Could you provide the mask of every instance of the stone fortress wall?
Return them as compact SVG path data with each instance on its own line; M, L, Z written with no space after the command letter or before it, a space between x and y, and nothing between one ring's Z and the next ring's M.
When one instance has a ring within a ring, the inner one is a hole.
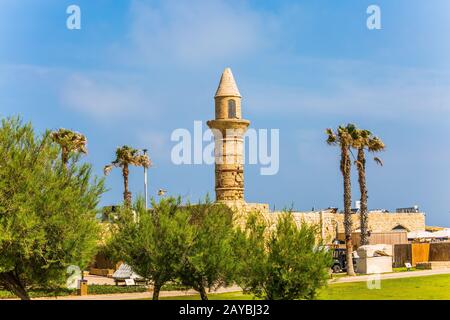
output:
M425 214L420 212L416 213L399 213L379 211L371 211L369 214L369 230L374 233L394 232L396 228L401 227L405 229L409 232L414 231L425 231ZM337 233L344 233L344 227L343 223L344 217L344 213L334 212L334 210L327 209L321 211L299 212L292 212L294 218L298 225L302 223L314 224L320 227L321 235L325 242L330 243L337 238ZM230 201L225 203L239 212L245 215L251 212L255 212L264 215L265 219L274 224L284 212L280 211L270 212L268 204L254 203L246 203L242 201ZM352 214L353 224L353 230L357 231L360 227L359 214Z

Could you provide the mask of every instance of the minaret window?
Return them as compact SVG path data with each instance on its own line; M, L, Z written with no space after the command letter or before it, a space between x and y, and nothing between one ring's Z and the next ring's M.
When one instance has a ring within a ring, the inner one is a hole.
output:
M229 100L228 101L228 118L237 118L236 113L236 104L235 100L231 99Z

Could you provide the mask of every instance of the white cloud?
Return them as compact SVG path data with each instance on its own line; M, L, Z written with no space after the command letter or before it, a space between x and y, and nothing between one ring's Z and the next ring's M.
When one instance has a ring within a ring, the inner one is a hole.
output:
M169 0L160 2L158 7L154 7L140 0L135 0L131 9L133 23L130 35L140 60L147 64L159 64L163 61L167 64L198 65L226 58L237 57L241 58L251 53L255 53L258 49L265 45L265 40L268 36L267 23L262 16L253 12L238 1L232 3L219 0L201 1L197 0L187 1L177 1Z
M370 74L362 75L349 75L348 68L346 72L327 77L322 85L306 88L302 85L283 85L260 83L253 83L245 94L248 99L248 108L252 108L254 113L299 114L306 114L374 117L382 119L397 119L420 121L431 118L450 119L450 84L449 79L442 75L426 70L414 70L398 68L384 68L378 65L377 72L377 80L371 81Z
M125 83L115 83L112 81L108 81L107 77L98 79L80 74L75 74L70 76L62 90L61 99L62 104L74 110L88 115L100 120L106 120L117 119L131 115L135 116L137 111L143 109L145 102L143 94L135 88Z
M148 148L149 154L152 159L159 159L168 158L170 155L170 149L172 145L170 139L170 134L158 131L143 131L138 134L138 142L144 147Z

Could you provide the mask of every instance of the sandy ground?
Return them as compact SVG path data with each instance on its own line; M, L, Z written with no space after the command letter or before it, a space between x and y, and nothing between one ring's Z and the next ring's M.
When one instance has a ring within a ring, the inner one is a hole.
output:
M153 294L150 290L149 292L136 293L114 294L103 295L73 296L68 296L53 298L37 298L32 300L56 300L60 301L69 300L132 300L147 299L151 299ZM191 289L186 291L160 291L160 297L182 296L185 295L195 295L199 293ZM240 287L235 286L231 287L225 288L220 288L215 291L211 291L211 293L217 293L234 292L241 291Z

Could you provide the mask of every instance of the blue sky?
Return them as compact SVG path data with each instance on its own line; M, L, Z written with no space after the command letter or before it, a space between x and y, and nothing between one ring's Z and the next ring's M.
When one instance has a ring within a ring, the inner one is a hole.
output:
M446 0L347 1L246 1L204 0L183 1L41 0L0 0L0 112L2 116L20 114L40 129L66 127L86 133L89 141L88 161L92 163L97 174L101 176L103 166L113 159L115 147L124 144L149 148L154 164L149 173L149 193L154 196L160 187L194 201L208 193L214 194L214 166L205 165L175 166L170 162L170 133L177 128L193 129L193 120L210 120L214 115L213 96L223 69L228 66L232 68L243 98L243 113L253 128L280 129L280 172L273 176L261 176L257 165L246 166L246 199L250 202L266 202L277 208L292 205L300 211L333 206L342 207L342 189L338 163L338 150L325 145L324 129L350 122L371 130L385 141L388 149L381 156L386 164L381 168L370 163L368 167L369 207L392 209L418 204L427 214L427 225L450 225L450 151L448 139L450 129L450 44L448 37L450 26L450 2ZM122 187L120 172L116 171L106 178L109 190L102 199L102 205L121 201ZM72 4L80 5L82 13L82 29L71 31L66 28L66 7ZM382 31L366 29L366 9L371 4L380 5L382 15ZM133 169L130 189L135 193L142 192L142 169ZM353 195L358 198L356 175Z

